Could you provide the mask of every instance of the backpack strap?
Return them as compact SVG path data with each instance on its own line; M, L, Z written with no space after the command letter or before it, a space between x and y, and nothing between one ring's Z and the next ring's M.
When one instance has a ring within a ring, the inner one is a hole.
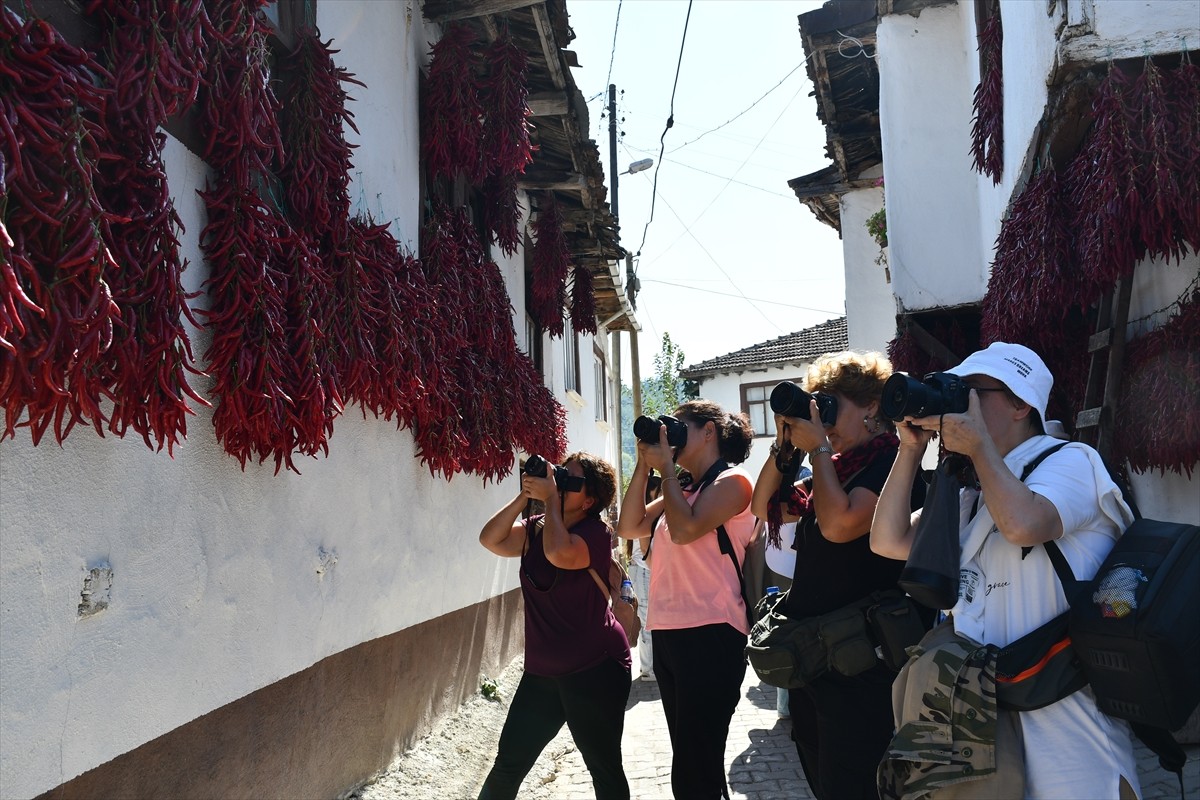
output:
M1025 466L1020 477L1021 482L1024 483L1036 468L1047 458L1060 450L1068 444L1068 442L1062 442L1049 447L1038 455ZM1026 546L1021 548L1022 551L1021 558L1023 561L1036 546ZM1058 565L1055 563L1056 571L1058 571ZM1073 574L1070 581L1074 582Z

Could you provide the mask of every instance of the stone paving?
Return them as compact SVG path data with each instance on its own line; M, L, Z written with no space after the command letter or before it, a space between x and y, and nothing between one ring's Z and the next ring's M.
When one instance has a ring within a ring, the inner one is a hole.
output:
M743 696L732 721L726 749L730 795L733 800L813 800L789 736L791 722L777 718L775 688L761 683L749 668L743 686ZM670 744L657 685L654 681L635 680L626 714L623 755L633 799L644 800L670 798ZM571 800L594 797L589 776L565 729L546 750L558 753L554 777L541 779L538 795ZM1180 797L1180 788L1175 775L1158 768L1156 756L1139 743L1137 755L1144 800L1169 800ZM1185 769L1185 798L1200 798L1200 745L1187 746L1189 761Z

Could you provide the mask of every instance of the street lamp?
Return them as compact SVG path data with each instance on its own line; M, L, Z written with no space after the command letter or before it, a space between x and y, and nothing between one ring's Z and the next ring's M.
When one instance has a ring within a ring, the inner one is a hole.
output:
M634 174L648 169L653 166L654 162L653 158L648 158L632 162L626 171L619 174Z

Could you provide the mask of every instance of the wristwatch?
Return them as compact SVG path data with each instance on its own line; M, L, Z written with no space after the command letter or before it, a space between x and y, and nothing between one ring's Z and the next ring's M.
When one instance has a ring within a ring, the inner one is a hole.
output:
M827 444L816 447L810 454L810 460L821 453L828 453L831 457L834 453L832 447Z
M773 441L769 447L769 456L772 458L776 457L779 453L781 449L780 445L778 441Z

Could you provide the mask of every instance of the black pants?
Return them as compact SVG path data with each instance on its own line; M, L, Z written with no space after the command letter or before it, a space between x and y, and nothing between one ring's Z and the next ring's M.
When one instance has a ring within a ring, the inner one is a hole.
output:
M660 690L673 750L671 776L673 795L678 800L709 800L728 797L724 756L730 721L741 696L741 687L746 668L744 652L747 637L728 624L715 624L696 628L653 631L654 670Z
M480 800L514 799L522 782L547 744L556 736L565 721L591 775L597 800L628 800L631 795L620 756L625 710L631 687L631 672L610 658L603 663L578 673L555 678L524 674L516 691L500 738L497 757L480 793Z
M892 737L893 725L891 686L897 674L881 663L865 673L850 677L831 671L805 688L790 690L789 705L793 726L792 733L809 786L817 800L877 800L876 770Z

